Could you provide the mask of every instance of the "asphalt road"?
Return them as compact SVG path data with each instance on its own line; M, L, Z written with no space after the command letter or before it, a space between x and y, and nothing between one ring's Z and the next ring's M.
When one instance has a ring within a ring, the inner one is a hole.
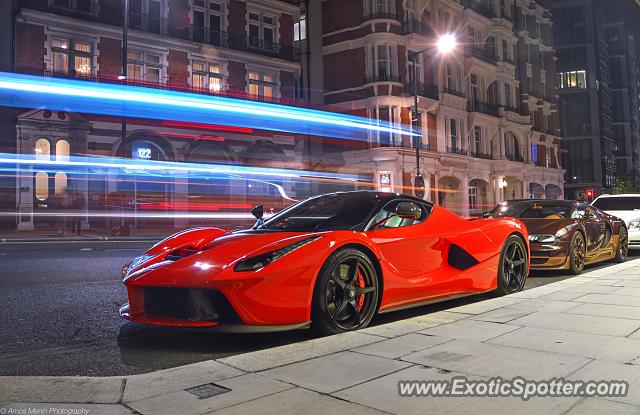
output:
M122 321L118 315L118 308L126 299L126 293L119 276L122 265L147 247L148 243L110 242L0 244L0 291L3 295L0 316L0 375L73 375L104 376L142 373L309 339L315 335L309 330L281 333L257 334L220 334L142 326ZM386 314L375 319L373 325L453 307L481 300L488 296L476 296L398 312ZM526 289L567 278L557 273L529 276Z

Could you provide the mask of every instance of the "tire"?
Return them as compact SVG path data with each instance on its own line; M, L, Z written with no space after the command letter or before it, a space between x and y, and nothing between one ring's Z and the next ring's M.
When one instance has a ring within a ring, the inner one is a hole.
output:
M619 232L619 238L618 245L616 249L616 253L614 259L614 261L618 263L622 263L626 261L628 253L628 232L625 226L621 225Z
M496 293L499 295L506 295L521 291L524 287L528 273L529 263L528 252L525 244L522 238L516 235L511 235L506 240L502 248L499 261L498 274L498 281Z
M586 250L586 243L584 235L581 232L577 231L573 235L569 249L569 272L574 275L578 275L583 271L585 263L587 251Z
M334 334L365 328L376 313L378 308L380 295L379 289L380 285L376 268L369 257L360 250L353 248L345 248L334 252L324 263L317 278L313 294L311 316L313 329L323 335Z

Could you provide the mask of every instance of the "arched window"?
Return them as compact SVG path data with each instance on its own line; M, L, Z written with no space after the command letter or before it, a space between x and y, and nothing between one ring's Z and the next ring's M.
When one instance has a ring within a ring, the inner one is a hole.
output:
M41 138L36 141L35 146L35 158L38 160L49 160L50 156L51 148L50 143L46 138Z
M67 161L69 160L70 152L70 145L68 141L63 139L57 141L56 146L56 153L55 155L56 161Z
M48 183L49 177L46 172L37 172L35 176L35 195L38 200L43 201L47 199L49 194L49 181Z
M62 172L57 172L54 177L54 181L55 183L54 187L54 191L56 195L64 194L66 191L68 185L68 181L66 173Z

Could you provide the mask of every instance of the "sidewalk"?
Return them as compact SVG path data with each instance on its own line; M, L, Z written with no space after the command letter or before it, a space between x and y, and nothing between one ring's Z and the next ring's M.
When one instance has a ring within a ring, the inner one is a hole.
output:
M116 236L112 235L105 230L103 231L91 230L83 231L80 235L76 235L67 230L64 234L59 234L59 231L55 229L45 229L30 231L0 230L0 244L5 243L57 242L96 241L143 241L145 242L158 241L178 230L165 228L163 229L134 229L132 236Z
M95 414L153 414L182 415L210 413L223 414L505 414L640 414L640 259L585 273L581 276L525 291L511 296L492 299L362 330L141 375L102 378L76 377L0 377L0 414L9 413L8 408L44 408L52 414L50 408L88 410L62 413ZM450 379L456 376L466 376L473 379L520 376L530 380L550 379L556 377L587 380L626 380L630 385L628 396L620 398L534 398L529 399L476 397L406 398L398 396L398 380L419 380Z

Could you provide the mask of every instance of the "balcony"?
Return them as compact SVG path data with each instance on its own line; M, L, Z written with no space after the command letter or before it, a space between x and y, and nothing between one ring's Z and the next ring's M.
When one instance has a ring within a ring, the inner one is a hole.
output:
M400 17L397 14L386 11L375 11L377 12L372 12L364 16L363 20L368 21L378 19L386 19L391 20L400 21Z
M448 147L450 146L446 147L446 152L450 154L467 155L467 150L461 148L455 147Z
M188 38L194 41L208 44L216 46L227 47L238 50L255 53L285 60L293 61L298 59L300 54L298 48L273 41L251 37L242 34L213 30L201 27L191 26L187 35Z
M433 36L434 34L433 30L428 26L417 20L414 19L410 20L406 20L402 22L402 35L415 34L419 34L427 36Z
M78 18L86 20L96 20L98 12L98 6L93 1L89 0L78 0L74 6L76 7L66 7L63 5L57 5L52 1L48 9L53 13Z
M473 46L468 46L465 50L465 56L470 58L473 57L481 60L493 65L497 65L497 58L494 52L481 47Z
M455 90L456 89L450 88L443 88L443 91L441 92L456 96L464 98L466 97L466 94L464 92Z
M480 159L483 159L490 160L494 158L489 154L488 154L481 152L471 151L470 153L471 157L472 157Z
M465 8L471 9L481 15L486 17L491 19L497 16L493 8L487 3L482 2L478 0L465 0L463 4L464 4Z
M417 87L418 96L420 96L436 100L439 100L439 91L437 85L427 85L420 83ZM414 86L411 82L405 85L405 90L408 95L413 96L414 94Z
M524 162L524 159L522 155L518 153L507 153L505 155L508 160L518 162Z
M158 34L166 34L166 19L158 17L150 16L146 14L141 14L129 13L129 28L135 30Z
M471 100L467 102L467 112L477 112L485 114L496 117L499 115L498 106L483 102Z
M392 82L399 83L401 82L400 77L387 74L378 74L371 77L366 78L364 81L365 84L380 82ZM413 89L410 90L413 91Z

